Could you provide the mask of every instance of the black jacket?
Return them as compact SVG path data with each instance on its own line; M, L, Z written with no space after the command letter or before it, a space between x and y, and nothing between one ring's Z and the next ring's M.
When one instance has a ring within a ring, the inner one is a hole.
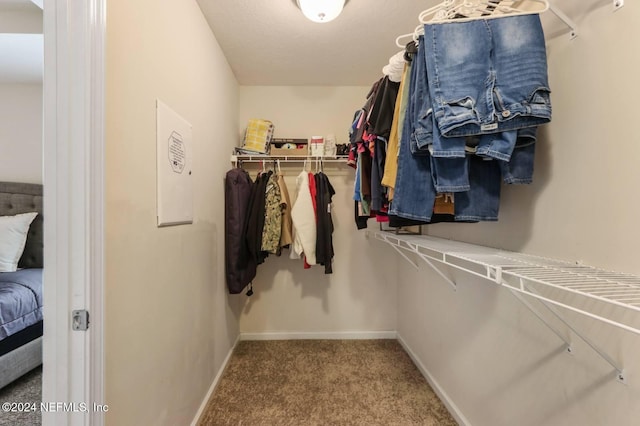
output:
M234 294L240 293L253 279L256 274L256 263L250 258L246 240L246 228L249 210L249 205L254 184L246 171L236 168L227 172L225 179L225 272L227 285L229 293Z
M334 251L332 241L332 235L334 228L330 209L332 198L335 192L328 178L324 173L320 172L315 175L316 189L317 223L316 254L316 263L325 266L325 274L332 274L332 260L334 256Z

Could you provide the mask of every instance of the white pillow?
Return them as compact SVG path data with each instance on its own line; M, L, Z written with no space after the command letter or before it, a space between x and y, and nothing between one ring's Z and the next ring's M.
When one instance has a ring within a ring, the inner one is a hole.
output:
M16 271L18 262L23 253L30 224L38 214L37 212L18 214L14 216L0 216L0 272L12 272Z

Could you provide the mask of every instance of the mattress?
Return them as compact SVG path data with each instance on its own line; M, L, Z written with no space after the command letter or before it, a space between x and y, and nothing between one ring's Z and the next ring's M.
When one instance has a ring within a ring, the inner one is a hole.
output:
M40 321L35 324L29 326L23 330L13 334L5 339L0 340L0 359L4 355L43 335L43 321Z
M0 273L0 341L21 331L41 321L43 317L42 310L42 268L34 268L32 269L24 269L14 272L6 272Z

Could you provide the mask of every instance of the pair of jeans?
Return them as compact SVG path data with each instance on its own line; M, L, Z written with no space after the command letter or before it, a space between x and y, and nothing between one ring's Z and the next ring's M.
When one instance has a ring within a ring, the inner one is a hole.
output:
M470 189L466 161L464 153L464 137L457 138L462 140L463 146L462 156L453 156L443 159L431 155L434 139L441 137L438 128L434 124L432 101L428 81L428 74L426 64L426 50L424 37L420 36L419 40L418 49L413 61L411 77L410 91L411 95L409 110L409 116L412 122L412 136L410 142L411 153L415 156L423 155L429 155L433 184L437 192L453 192L466 191Z
M518 130L517 138L515 147L509 161L499 161L503 181L508 184L530 184L533 180L534 161L536 136L537 131L537 127L531 127Z
M412 155L412 144L415 140L413 132L414 125L411 114L414 108L415 90L415 76L416 58L413 61L409 93L410 96L406 119L404 121L402 135L400 139L396 180L393 200L390 205L389 214L404 218L429 222L432 217L436 194L432 179L430 159L428 150L423 151L421 155Z
M435 157L462 157L464 153L464 140L458 136L502 134L498 137L485 139L481 145L485 155L508 162L516 141L516 133L508 132L523 128L532 127L551 121L551 108L544 37L538 14L530 14L472 21L425 24L425 55L430 95L432 99L434 121L443 137L434 139L432 152Z
M497 221L500 201L501 181L501 170L500 161L487 158L483 158L475 155L470 155L467 157L469 170L470 190L463 192L455 193L454 198L455 220L467 222L484 221Z
M395 186L395 194L388 214L405 218L430 222L433 217L433 209L437 193L432 176L432 158L428 150L422 155L412 155L410 147L410 120L405 120L403 136L400 142L397 175ZM468 191L455 193L455 221L473 222L478 221L494 221L498 219L501 183L501 167L499 161L472 155L464 158L471 184Z
M428 148L433 142L432 102L429 90L425 54L425 44L424 39L421 35L418 41L418 50L414 57L411 72L409 116L412 123L411 152L415 155L425 155Z
M389 213L400 217L431 222L433 217L433 207L437 193L431 177L431 157L427 151L427 155L417 156L411 155L408 138L404 138L401 142L395 193ZM456 193L454 201L454 220L462 222L491 221L498 220L502 174L501 161L472 155L465 157L470 179L470 187L468 191Z

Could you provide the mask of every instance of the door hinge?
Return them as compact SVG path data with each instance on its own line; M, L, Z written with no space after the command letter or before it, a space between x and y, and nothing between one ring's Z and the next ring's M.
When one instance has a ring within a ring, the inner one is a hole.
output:
M73 310L72 313L72 329L75 331L86 331L89 326L89 312L86 310Z

